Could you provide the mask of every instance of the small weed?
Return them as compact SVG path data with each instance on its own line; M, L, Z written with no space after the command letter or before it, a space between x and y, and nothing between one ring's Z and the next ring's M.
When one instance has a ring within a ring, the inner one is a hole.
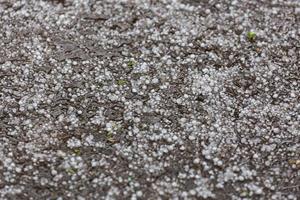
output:
M122 127L122 125L113 123L112 125L112 129L116 131L120 130Z
M147 75L145 73L137 72L138 73L133 73L132 75L132 79L136 80L145 75Z
M255 32L251 32L251 31L247 33L247 37L250 42L254 42L256 38L256 33Z
M247 188L241 188L240 195L240 197L245 198L251 197L253 195L253 191L252 191Z
M241 197L247 197L249 194L247 190L243 190L240 194Z
M74 149L74 154L77 156L79 156L81 153L80 149Z
M117 85L122 86L126 85L128 82L127 80L121 79L117 81Z
M113 138L113 133L112 132L108 132L106 136L106 140L111 143L115 143L116 141L114 137Z
M135 62L131 60L129 62L128 60L127 66L132 69L135 65Z
M68 168L67 170L66 168L66 172L70 175L72 175L76 174L77 170L72 168Z

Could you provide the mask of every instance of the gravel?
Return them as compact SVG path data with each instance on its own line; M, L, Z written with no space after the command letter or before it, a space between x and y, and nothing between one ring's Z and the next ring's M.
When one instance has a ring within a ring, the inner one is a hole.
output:
M300 0L241 1L189 0L51 0L0 0L0 7L0 157L0 199L173 199L296 199L300 197L300 86Z

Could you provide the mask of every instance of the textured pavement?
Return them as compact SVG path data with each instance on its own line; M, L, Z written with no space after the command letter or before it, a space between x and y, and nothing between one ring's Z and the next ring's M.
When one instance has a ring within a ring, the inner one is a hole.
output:
M0 0L0 199L133 199L218 199L254 199L295 200L300 197L300 35L300 1L262 0L221 1L195 0L55 0Z

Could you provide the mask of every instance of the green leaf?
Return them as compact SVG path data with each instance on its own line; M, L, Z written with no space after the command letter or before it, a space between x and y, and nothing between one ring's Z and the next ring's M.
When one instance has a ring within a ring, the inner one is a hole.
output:
M127 65L129 68L133 68L135 64L135 62L131 60L129 61L128 61Z
M126 85L128 82L129 81L121 79L117 81L117 85L122 86Z
M255 32L251 32L251 31L247 33L247 37L250 42L251 42L255 41L256 37L256 33Z
M77 170L72 168L68 168L67 170L66 168L66 172L70 175L76 174L76 172Z
M81 152L80 149L74 149L75 156L76 154L77 156L80 155Z

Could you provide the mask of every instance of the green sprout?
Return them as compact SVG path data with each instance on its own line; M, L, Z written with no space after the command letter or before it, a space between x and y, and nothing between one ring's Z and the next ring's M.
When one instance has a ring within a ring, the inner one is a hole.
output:
M74 149L74 151L75 155L79 156L81 152L80 149Z
M130 60L129 62L128 60L127 66L132 69L134 67L135 63L134 61Z
M250 42L251 42L255 41L256 37L256 33L255 32L251 32L251 31L247 33L247 37Z
M117 81L117 85L122 86L126 85L128 82L127 80L121 79Z
M78 170L71 168L67 168L66 171L69 175L73 175L77 173L75 172Z
M117 132L122 129L122 125L113 123L112 125L112 129L116 132Z
M249 194L247 190L242 190L242 192L240 194L241 197L247 197Z
M113 138L113 133L109 131L106 136L106 140L111 143L115 143L116 141L114 137Z
M132 75L133 80L134 79L138 79L143 76L147 74L139 72L138 72L134 73Z

